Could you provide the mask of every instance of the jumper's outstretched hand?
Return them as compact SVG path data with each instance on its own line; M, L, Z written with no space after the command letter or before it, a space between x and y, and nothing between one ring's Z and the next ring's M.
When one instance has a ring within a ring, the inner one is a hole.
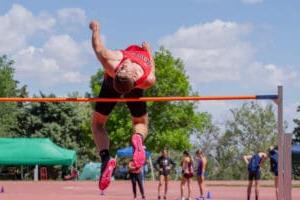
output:
M147 42L143 42L142 44L142 48L148 51L149 52L151 52L151 47L149 43Z
M91 21L89 27L92 31L96 31L100 29L100 26L98 22L94 20L95 21Z

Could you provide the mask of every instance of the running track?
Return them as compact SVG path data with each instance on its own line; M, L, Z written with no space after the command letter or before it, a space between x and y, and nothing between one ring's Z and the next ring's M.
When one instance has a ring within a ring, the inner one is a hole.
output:
M57 181L42 181L38 182L26 181L0 181L0 187L4 186L4 193L0 193L0 200L132 200L131 185L129 181L114 181L106 191L104 196L101 196L97 188L97 182L91 181L71 181L67 182ZM207 189L211 192L212 200L241 200L246 199L246 186L247 182L243 181L209 181ZM261 182L262 186L260 190L261 200L274 200L274 190L270 181ZM157 199L157 182L147 181L145 183L146 199L153 200ZM169 186L168 199L173 200L179 199L180 192L179 187L179 181L171 181ZM295 200L300 199L300 188L293 188L293 199ZM195 197L198 195L198 188L196 182L193 182L192 187L192 196Z

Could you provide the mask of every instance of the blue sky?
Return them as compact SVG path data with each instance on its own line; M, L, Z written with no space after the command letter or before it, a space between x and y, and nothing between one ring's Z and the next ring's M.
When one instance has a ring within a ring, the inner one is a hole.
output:
M299 10L300 2L295 0L285 1L263 0L165 0L139 1L135 0L123 1L112 0L108 1L75 0L45 1L32 0L20 1L8 1L1 1L0 14L0 54L7 54L12 59L16 60L16 77L23 84L27 84L32 95L41 91L48 93L52 92L60 96L76 91L83 93L89 90L89 78L100 67L90 47L90 33L88 26L89 20L96 19L100 21L104 40L107 47L114 49L119 49L133 43L140 43L145 40L150 42L155 51L162 45L171 50L173 54L183 60L194 90L198 90L201 95L275 94L278 84L284 84L285 104L285 117L289 123L289 131L293 128L292 118L300 117L295 108L300 104L300 63L298 53L300 49L300 40L296 38L300 33L300 29L298 25L300 18ZM199 109L211 112L217 121L225 120L229 113L228 109L237 106L235 102L206 102L200 104Z

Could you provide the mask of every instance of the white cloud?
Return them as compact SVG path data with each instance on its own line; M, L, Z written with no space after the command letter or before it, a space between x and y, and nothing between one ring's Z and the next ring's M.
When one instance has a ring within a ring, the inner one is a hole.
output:
M80 73L81 68L86 62L86 58L87 50L85 47L85 43L81 44L74 41L70 36L66 35L61 35L59 36L53 36L40 48L36 48L32 46L21 50L15 55L15 59L17 64L16 73L17 76L30 80L35 79L36 81L40 81L43 85L48 86L54 85L60 83L79 83L88 80L85 76Z
M28 48L20 50L15 56L15 57L17 64L17 73L19 74L28 75L32 75L33 72L36 72L33 74L47 73L51 73L59 71L59 67L57 63L54 59L48 58L45 55L44 50L40 48L36 48L32 46L28 47Z
M68 72L64 74L63 73L63 77L66 82L73 83L79 83L83 82L88 81L88 77L85 76L78 72Z
M45 32L50 31L55 24L55 19L45 15L34 16L31 12L20 5L14 4L10 10L4 15L0 17L0 36L1 34L0 41L0 54L8 53L12 53L17 50L26 46L28 38L39 32Z
M63 24L67 28L70 26L81 26L85 23L86 17L83 10L74 8L58 10L54 17L47 13L41 13L35 16L32 12L20 5L15 4L6 14L0 17L0 54L9 54L16 62L16 75L17 79L23 81L22 84L28 84L30 90L32 87L49 86L57 86L61 83L81 83L88 80L87 75L83 70L85 67L84 65L88 62L88 58L91 54L90 46L88 41L77 41L68 34L60 34L56 31L61 31L59 26ZM31 39L37 37L44 38L37 43L40 45L33 45Z
M83 10L79 8L64 8L66 9L61 9L57 11L57 15L58 21L60 24L74 24L85 25L86 23L87 18L84 10Z
M256 4L261 3L265 0L241 0L242 3L249 4Z
M60 62L63 67L66 68L75 68L80 66L84 64L85 50L87 49L83 48L83 44L81 44L77 42L68 35L57 35L49 38L49 40L44 44L43 48L45 52L45 54L53 58L59 62Z
M247 24L240 24L233 22L226 22L219 20L189 27L182 27L173 34L163 37L160 41L160 45L164 46L172 52L175 57L179 57L184 61L186 70L193 86L197 86L204 82L216 82L225 81L233 83L238 83L249 86L258 86L268 88L281 84L287 84L300 87L299 74L294 67L280 66L273 64L265 64L255 59L256 49L246 37L251 35L253 27Z
M288 133L289 133L293 132L295 125L296 124L292 121L295 119L300 119L300 112L297 112L297 108L300 106L300 102L294 102L296 103L291 103L284 105L284 121L285 119L288 123L288 127L286 131Z
M238 105L237 104L233 102L223 101L204 101L199 103L198 110L201 112L206 112L211 113L213 117L213 121L221 127L225 125L226 120L230 118L231 116L230 109L234 108Z
M188 75L190 76L191 81L195 83L202 82L232 80L239 80L241 67L246 65L253 59L254 49L249 42L243 40L243 37L250 33L252 29L250 25L240 24L233 22L224 22L220 20L216 20L210 23L201 24L190 27L183 27L173 34L165 37L160 40L160 44L171 50L175 57L180 57L184 61Z
M264 64L256 62L257 63L252 63L246 70L245 78L250 80L246 81L247 82L251 81L251 84L263 85L267 87L274 87L274 85L285 85L300 86L299 81L299 75L297 71L292 67L280 67L274 64Z

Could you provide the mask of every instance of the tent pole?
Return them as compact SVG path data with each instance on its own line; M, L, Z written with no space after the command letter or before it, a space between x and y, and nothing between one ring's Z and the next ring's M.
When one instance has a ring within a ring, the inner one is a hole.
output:
M23 173L23 165L21 165L21 180L25 179L24 178Z
M155 180L154 175L153 165L152 160L152 156L149 156L149 159L151 171L152 181L154 181Z
M34 181L38 181L39 174L38 169L38 165L35 165L34 174Z

